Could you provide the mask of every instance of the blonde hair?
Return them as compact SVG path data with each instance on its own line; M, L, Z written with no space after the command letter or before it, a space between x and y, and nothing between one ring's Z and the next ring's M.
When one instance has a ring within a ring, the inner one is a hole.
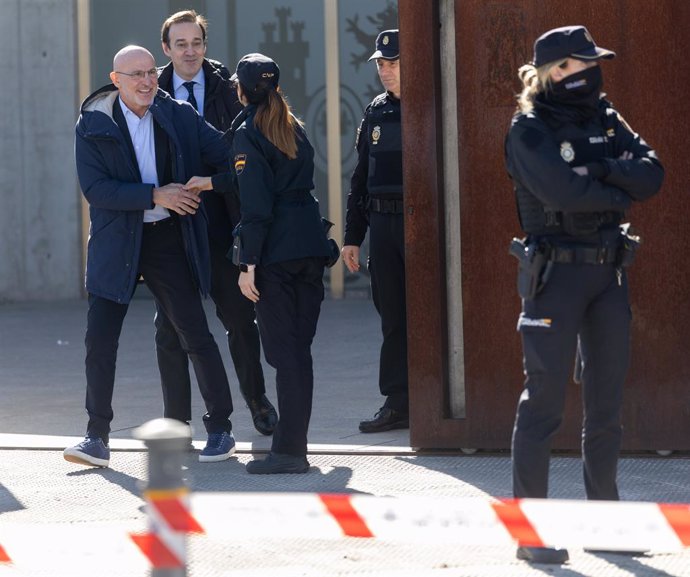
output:
M550 70L555 66L559 66L567 61L567 58L558 60L547 63L537 68L531 64L526 64L520 67L518 71L518 76L523 85L521 93L517 95L518 110L526 114L532 112L534 108L534 102L538 94L548 92L551 86Z

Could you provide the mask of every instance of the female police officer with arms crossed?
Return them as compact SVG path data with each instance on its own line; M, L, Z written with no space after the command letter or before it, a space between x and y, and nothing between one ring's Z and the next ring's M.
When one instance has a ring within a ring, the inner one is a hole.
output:
M312 407L313 378L311 348L324 295L323 273L326 262L331 253L317 202L310 192L313 188L314 152L299 120L291 114L289 107L278 89L279 69L275 62L262 54L253 53L242 57L232 78L237 84L238 99L246 107L234 122L233 157L241 207L241 220L235 232L240 238L240 289L246 297L255 303L260 333L267 361L275 368L279 413L279 420L273 435L271 453L263 460L255 460L247 464L247 472L255 474L288 473L306 473L310 467L307 458L307 433ZM218 175L210 179L195 177L188 183L188 187L228 192L228 175Z
M506 142L506 165L515 186L520 223L527 236L523 247L514 242L511 252L520 258L519 287L523 301L518 326L522 336L525 388L518 403L512 446L514 497L546 498L547 494L550 443L561 422L566 389L578 343L584 413L582 439L584 481L588 499L618 500L616 475L621 436L620 415L623 385L629 361L630 310L625 265L629 264L631 240L620 227L625 211L635 201L643 201L659 192L664 172L653 150L629 126L601 95L602 75L599 60L616 56L612 51L597 47L584 26L569 26L548 31L536 40L533 65L522 66L519 73L524 85ZM568 558L567 550L519 547L518 558L539 563L564 563Z

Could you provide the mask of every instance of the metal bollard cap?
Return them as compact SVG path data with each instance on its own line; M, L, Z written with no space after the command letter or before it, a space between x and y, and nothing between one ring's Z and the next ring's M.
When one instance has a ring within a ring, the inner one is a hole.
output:
M191 440L191 428L187 425L174 419L164 418L158 418L147 422L132 431L133 437L143 441L158 440L167 440L178 439Z

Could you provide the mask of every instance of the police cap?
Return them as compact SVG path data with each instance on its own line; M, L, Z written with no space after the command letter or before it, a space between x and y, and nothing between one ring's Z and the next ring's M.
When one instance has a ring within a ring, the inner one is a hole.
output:
M596 46L588 30L584 26L578 25L576 26L568 26L552 29L541 35L534 44L534 54L533 65L538 68L548 63L570 57L582 60L597 60L603 58L609 59L615 57L615 52Z
M267 85L274 88L278 86L280 71L278 66L271 58L259 53L251 53L242 57L238 63L235 72L231 78L233 82L239 81L240 84L253 91L261 84Z
M395 60L399 58L399 44L398 39L399 33L398 29L384 30L377 36L375 45L376 50L368 60L369 61L381 58L387 60Z

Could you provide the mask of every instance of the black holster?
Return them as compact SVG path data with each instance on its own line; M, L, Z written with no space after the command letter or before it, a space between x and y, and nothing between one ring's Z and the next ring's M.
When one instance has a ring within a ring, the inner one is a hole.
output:
M641 237L632 234L630 223L625 223L620 225L621 237L621 241L618 250L616 266L620 268L626 268L632 265L637 251L641 244Z
M323 228L326 235L330 253L328 257L326 257L326 266L329 268L333 267L338 260L340 256L340 248L337 242L332 238L328 236L330 230L335 224L322 217L321 219Z
M513 238L510 245L509 253L517 258L519 263L517 286L520 297L525 300L532 300L545 286L549 278L553 266L553 262L549 260L549 251L548 246L532 242L527 244L524 239Z

